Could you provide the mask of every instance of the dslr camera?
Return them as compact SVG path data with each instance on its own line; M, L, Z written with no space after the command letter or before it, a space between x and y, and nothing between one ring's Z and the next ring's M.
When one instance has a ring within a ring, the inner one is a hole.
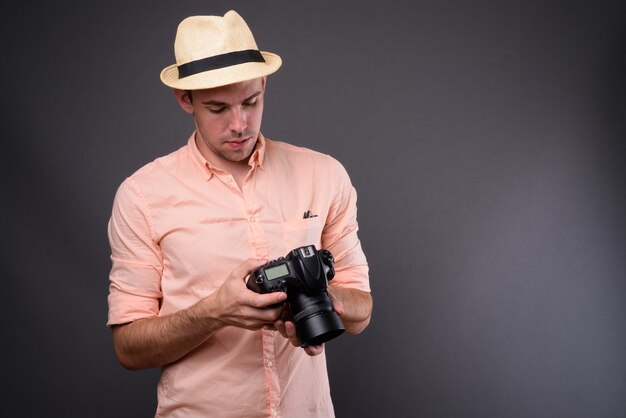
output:
M287 300L296 328L296 332L302 347L321 344L343 334L345 328L339 316L335 311L327 291L328 281L334 277L333 256L329 251L323 249L318 251L314 245L309 245L294 249L285 257L281 257L262 266L251 273L247 282L247 287L251 290L261 294L281 291L287 294Z

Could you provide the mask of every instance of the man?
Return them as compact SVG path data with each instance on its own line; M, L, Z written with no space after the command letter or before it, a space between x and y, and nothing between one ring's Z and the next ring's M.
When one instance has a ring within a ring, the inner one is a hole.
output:
M259 416L318 417L334 416L323 345L301 347L292 318L284 307L285 292L258 294L246 288L246 278L254 269L300 246L311 245L329 250L334 256L336 274L329 287L330 297L348 332L358 334L368 325L372 310L367 263L357 236L356 194L343 167L329 156L265 138L260 131L267 77L281 66L280 56L260 51L245 21L233 10L222 16L198 16L185 19L179 24L175 44L176 64L163 69L160 79L173 90L180 107L192 116L196 127L186 146L141 168L119 186L108 229L112 252L108 320L119 362L130 370L162 366L156 417L255 417Z

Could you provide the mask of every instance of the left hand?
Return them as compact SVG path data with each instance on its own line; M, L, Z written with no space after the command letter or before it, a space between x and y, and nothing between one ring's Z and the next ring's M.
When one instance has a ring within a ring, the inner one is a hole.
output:
M288 339L294 346L299 347L302 345L297 335L295 325L292 319L291 313L287 305L285 303L282 316L274 322L274 328L284 337ZM324 344L319 345L315 345L303 347L304 351L310 356L316 356L320 354L324 351ZM334 309L337 313L340 316L344 315L345 311L341 302L328 291Z

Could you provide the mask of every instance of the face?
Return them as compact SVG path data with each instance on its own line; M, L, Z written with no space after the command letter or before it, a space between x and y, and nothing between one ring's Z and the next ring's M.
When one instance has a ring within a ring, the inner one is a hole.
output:
M223 168L231 164L246 164L254 149L259 134L263 110L263 102L266 78L252 80L207 90L194 90L191 98L186 91L175 90L175 94L182 108L187 112L193 115L196 127L196 142L200 151L208 161Z

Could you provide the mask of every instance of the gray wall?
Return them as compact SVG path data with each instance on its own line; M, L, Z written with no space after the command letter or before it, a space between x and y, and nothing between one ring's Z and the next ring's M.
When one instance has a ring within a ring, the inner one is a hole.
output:
M129 373L116 363L106 324L109 253L105 227L118 183L141 165L182 145L191 131L190 119L177 106L170 91L159 83L158 72L173 61L172 46L177 22L191 14L221 14L234 7L249 21L261 48L281 54L285 66L268 81L264 134L332 154L345 164L358 191L362 243L370 261L375 310L372 324L364 334L336 339L327 346L334 400L339 417L619 417L626 412L626 203L625 199L626 9L623 2L436 1L364 2L360 1L160 2L26 2L2 7L2 148L2 304L2 416L126 417L152 416L155 404L156 370Z

